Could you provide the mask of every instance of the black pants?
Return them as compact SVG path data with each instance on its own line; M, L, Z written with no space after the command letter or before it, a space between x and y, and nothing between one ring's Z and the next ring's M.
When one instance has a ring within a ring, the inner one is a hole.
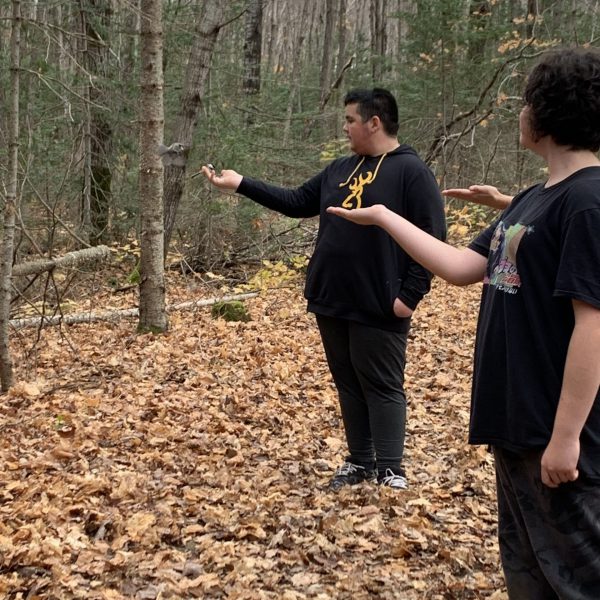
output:
M407 333L392 332L370 327L351 321L317 315L317 320L330 371L338 392L349 452L348 461L369 467L375 463L380 474L390 467L396 474L404 475L402 461L404 448L406 417L406 399L404 391L404 374Z
M541 451L532 451L516 454L494 447L497 482L500 553L510 600L600 600L600 484L582 478L550 489L541 482Z

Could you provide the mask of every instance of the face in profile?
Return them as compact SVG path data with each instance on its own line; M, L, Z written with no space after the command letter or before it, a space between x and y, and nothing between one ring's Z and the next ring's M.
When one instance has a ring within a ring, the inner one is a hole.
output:
M345 121L343 129L349 140L351 150L358 154L368 154L371 135L371 120L364 121L359 113L357 104L348 104L345 108Z

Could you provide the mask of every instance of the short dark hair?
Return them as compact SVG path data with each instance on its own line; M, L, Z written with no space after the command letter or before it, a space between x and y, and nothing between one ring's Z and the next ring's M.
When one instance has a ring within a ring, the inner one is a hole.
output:
M528 78L523 98L530 111L530 123L533 134L539 138L548 135L558 144L576 150L589 150L596 153L600 148L600 52L593 50L570 49L550 52L534 68Z
M357 104L357 110L363 121L366 121L374 116L378 116L386 133L391 136L395 136L399 128L397 103L393 95L388 90L381 88L375 88L371 89L357 89L351 90L344 96L344 106L351 104Z

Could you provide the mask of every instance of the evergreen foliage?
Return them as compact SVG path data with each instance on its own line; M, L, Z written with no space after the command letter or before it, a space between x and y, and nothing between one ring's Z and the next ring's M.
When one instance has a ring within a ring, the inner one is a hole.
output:
M213 57L207 89L188 160L189 175L208 162L281 185L295 186L311 176L331 159L347 151L343 142L341 97L349 87L383 85L398 95L401 117L400 141L411 144L427 159L442 186L460 186L486 181L509 193L542 176L539 163L518 149L517 115L521 106L520 93L527 71L541 51L560 45L597 45L598 3L537 1L537 14L528 14L526 0L403 0L385 3L385 56L374 55L369 2L346 2L346 13L334 29L333 80L351 55L355 60L321 112L319 106L325 3L309 0L305 3L277 0L264 5L261 92L249 95L243 91L244 1L230 2ZM132 3L83 2L79 5L60 2L27 5L24 11L22 57L21 227L16 239L17 263L28 253L49 252L76 244L66 230L81 232L85 157L84 133L89 117L99 113L111 132L106 180L111 186L105 232L111 240L124 243L137 229L139 65L138 16ZM208 268L236 261L283 257L281 233L294 229L288 220L271 215L254 204L210 190L202 178L188 179L171 246L189 257L193 266ZM165 142L170 144L185 69L196 21L203 18L204 2L164 3ZM0 22L0 107L6 116L10 14L4 5ZM106 63L96 71L85 60L87 33L81 31L82 14L106 50ZM294 239L309 252L311 223L286 236L285 247ZM6 142L0 151L1 171L5 171ZM378 63L381 81L373 81L373 63Z

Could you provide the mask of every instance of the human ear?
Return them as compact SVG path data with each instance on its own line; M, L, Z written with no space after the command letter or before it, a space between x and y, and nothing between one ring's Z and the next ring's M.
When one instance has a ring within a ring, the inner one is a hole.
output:
M375 131L381 128L381 119L376 115L374 115L370 120L371 130Z

